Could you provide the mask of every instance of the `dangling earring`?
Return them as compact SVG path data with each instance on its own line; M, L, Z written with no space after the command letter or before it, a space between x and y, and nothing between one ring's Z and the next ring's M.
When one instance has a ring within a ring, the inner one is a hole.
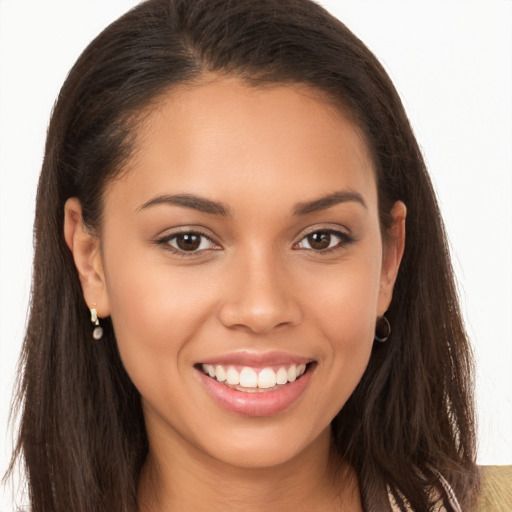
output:
M96 327L94 327L92 335L93 339L98 340L102 338L103 334L103 328L100 326L96 308L92 308L90 309L91 317L91 321L94 325Z
M377 318L375 330L375 340L381 343L383 343L387 341L391 333L391 328L390 324L388 320L385 316L381 316Z

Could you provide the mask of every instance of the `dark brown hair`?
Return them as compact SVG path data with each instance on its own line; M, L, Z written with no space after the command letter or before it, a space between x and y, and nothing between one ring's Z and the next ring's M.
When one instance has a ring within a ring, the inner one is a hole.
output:
M437 471L447 479L464 506L471 502L478 486L472 394L472 365L467 338L462 324L444 230L435 196L419 149L400 100L390 80L372 53L340 22L311 0L147 0L112 24L89 45L70 72L53 110L38 191L35 225L35 260L30 318L22 352L19 389L16 404L22 413L19 440L12 460L23 459L27 472L32 512L127 512L135 510L137 479L148 449L140 398L121 363L111 322L104 320L105 335L101 343L92 343L90 321L73 260L63 237L64 202L74 196L82 202L84 221L91 230L101 230L102 194L106 183L119 173L136 148L133 132L146 109L171 87L198 81L207 72L240 77L252 85L304 83L324 93L343 107L363 132L372 152L377 180L382 229L385 234L392 205L401 199L407 206L406 248L388 315L394 331L387 344L376 344L363 379L332 424L337 450L356 469L366 510L379 510L388 488L406 498L417 512L430 510L428 492L438 479Z

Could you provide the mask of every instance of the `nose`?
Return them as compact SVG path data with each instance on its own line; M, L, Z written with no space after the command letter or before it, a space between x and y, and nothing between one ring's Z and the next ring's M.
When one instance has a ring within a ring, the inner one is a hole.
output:
M229 282L225 284L224 299L219 311L219 318L223 325L229 328L243 330L257 334L265 334L279 328L298 325L302 318L302 314L298 298L293 292L293 285L290 274L278 257L260 254L242 258L239 263L232 262L230 273Z

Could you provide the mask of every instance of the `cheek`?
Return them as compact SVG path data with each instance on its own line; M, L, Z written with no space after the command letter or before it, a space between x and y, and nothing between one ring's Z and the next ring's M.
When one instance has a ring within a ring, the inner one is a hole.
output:
M376 303L371 294L365 294L359 287L358 294L354 293L347 294L342 292L338 296L338 301L333 301L319 312L317 318L317 331L321 333L322 337L328 341L328 351L325 363L332 371L331 375L333 379L338 381L346 392L343 399L346 400L357 384L367 366L373 345L374 336L375 316L371 311L375 311ZM333 388L337 387L333 381Z
M340 266L336 271L326 275L324 279L316 279L313 293L310 299L311 316L319 331L334 344L340 344L349 352L361 350L361 345L368 345L373 339L375 323L377 315L380 284L380 259L370 254L369 258L362 257Z
M326 371L323 388L326 392L325 400L319 406L325 407L332 419L344 405L359 382L367 366L373 346L380 282L380 259L372 258L366 259L361 258L341 267L326 280L316 280L315 292L310 301L310 312L313 330L324 342L320 362Z
M129 375L139 389L160 375L165 381L173 378L179 365L185 362L187 342L202 325L211 307L212 293L207 290L198 290L199 280L190 281L190 273L175 267L171 268L162 261L157 262L150 259L139 258L135 250L123 258L111 259L112 265L106 265L105 272L112 319L122 361Z

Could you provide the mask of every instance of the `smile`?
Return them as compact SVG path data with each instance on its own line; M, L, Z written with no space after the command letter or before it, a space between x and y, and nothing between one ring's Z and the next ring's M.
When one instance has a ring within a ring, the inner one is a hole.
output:
M306 364L281 366L276 370L270 367L265 367L261 369L245 366L239 369L233 366L229 366L206 364L202 364L201 369L205 374L221 383L243 392L258 392L273 391L286 384L294 382L306 372Z
M206 392L221 409L239 415L257 417L272 416L283 412L301 400L308 387L317 364L314 360L303 357L274 352L266 354L236 353L204 361L195 365L196 373Z

